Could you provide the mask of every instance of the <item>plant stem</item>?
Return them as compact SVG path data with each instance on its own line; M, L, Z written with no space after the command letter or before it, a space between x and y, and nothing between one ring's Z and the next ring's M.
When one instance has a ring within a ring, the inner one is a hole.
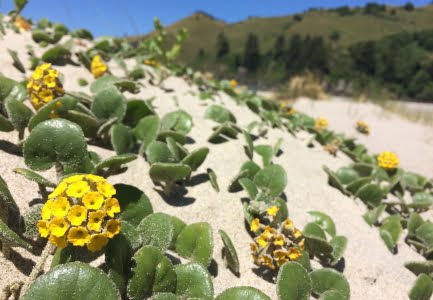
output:
M24 284L21 290L20 299L22 299L22 298L31 284L35 281L42 270L44 266L47 259L51 253L54 248L54 245L49 242L48 241L42 253L39 262L36 264L32 271L30 275Z
M170 195L174 184L174 182L170 181L171 182L166 182L164 187L164 191L163 189L165 195L168 196Z
M38 184L39 189L42 199L45 200L48 198L48 194L45 186L41 184Z
M58 162L55 163L56 176L58 180L63 176L63 174L64 170L62 165Z

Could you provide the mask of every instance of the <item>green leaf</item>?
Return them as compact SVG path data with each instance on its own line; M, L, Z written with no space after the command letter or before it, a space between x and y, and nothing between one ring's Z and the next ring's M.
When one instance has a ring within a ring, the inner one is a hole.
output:
M175 159L172 154L168 147L165 143L158 141L152 141L148 146L146 150L146 156L147 160L151 165L155 163L166 163L175 162Z
M431 278L429 276L424 274L420 274L417 278L414 285L411 289L409 293L409 298L412 300L430 300L433 293L433 282Z
M346 250L348 239L344 236L335 236L329 243L332 247L333 248L332 255L333 259L332 264L334 265L338 263L343 256L345 250Z
M246 142L247 144L246 149L246 153L249 159L251 160L253 159L254 149L253 142L251 136L247 131L243 130L243 134Z
M138 99L127 100L127 107L126 114L124 120L125 125L132 127L136 127L139 121L143 118L150 115L154 115L155 114L150 104L144 100Z
M70 60L71 54L70 50L69 50L64 47L60 45L56 45L43 53L41 58L43 62L51 63L55 65L59 65L63 64L69 60Z
M259 189L263 190L263 191L272 196L279 196L284 190L287 184L287 176L285 170L279 165L270 165L259 171L254 177L253 181Z
M410 216L408 222L407 228L409 233L409 235L414 235L416 234L416 230L423 224L424 224L424 220L422 218L418 213L413 212Z
M135 144L134 137L132 130L127 126L120 123L119 124L115 124L110 128L111 143L113 147L117 154L123 154L131 152Z
M175 294L181 299L191 299L212 300L214 293L213 288L212 279L209 273L206 268L199 264L195 263L189 263L187 264L181 264L176 266L175 270L177 277L177 282Z
M226 290L216 297L215 300L238 300L242 299L255 300L271 300L271 298L262 292L258 289L252 287L240 286L241 287L236 287L230 288Z
M125 292L128 277L131 265L130 262L133 255L133 249L131 244L126 236L121 232L120 234L109 240L109 241L105 248L105 261L108 271L107 273L110 279L115 283L121 294Z
M140 223L137 228L138 231L141 236L144 245L149 245L153 246L157 248L163 253L167 250L171 243L173 237L173 233L174 229L171 218L169 215L162 213L153 213L144 218Z
M124 184L117 184L113 186L116 190L116 194L115 196L118 200L121 208L120 219L127 221L134 226L138 226L143 219L147 216L153 213L153 209L150 201L146 194L137 188L133 186Z
M167 138L171 138L175 140L178 143L182 145L186 144L187 140L186 136L182 133L174 131L160 131L157 136L157 140L165 142Z
M3 102L6 98L12 91L13 89L18 83L17 81L11 79L0 75L0 102Z
M155 181L169 182L173 182L184 179L190 176L191 172L191 168L187 165L176 163L153 163L149 171L150 177Z
M1 220L0 221L0 240L3 241L7 241L8 245L13 247L15 246L24 248L28 250L32 249L31 245L26 242L13 231Z
M122 220L121 225L121 234L123 234L127 239L134 250L138 249L142 244L142 240L140 235L137 229L137 226L130 223L126 221Z
M50 269L52 269L57 266L63 264L69 263L75 261L75 251L74 246L70 245L66 247L62 249L63 248L57 248L52 260Z
M53 183L40 175L30 170L21 168L16 168L12 170L16 173L24 176L25 178L38 184L40 184L46 187L51 187L55 188L57 184Z
M256 186L253 181L252 181L248 178L241 178L240 180L239 178L239 183L246 192L247 192L250 199L253 200L255 199L258 193L258 190Z
M47 103L39 109L36 113L30 120L28 124L29 131L30 131L37 125L42 122L46 120L49 120L50 118L51 113L54 109L58 101L57 99Z
M335 173L327 167L325 166L323 166L324 171L328 174L328 182L331 186L336 188L342 192L343 194L347 194L347 192L344 186L337 177Z
M116 77L112 75L106 74L92 82L92 83L90 86L90 91L94 94L96 94L105 89L112 87L114 87L114 83L118 81L119 79Z
M346 185L351 183L360 178L359 177L358 173L352 168L348 167L343 167L339 169L338 169L336 173L336 176L342 184Z
M50 168L57 162L65 166L73 168L78 168L84 162L87 157L87 147L82 130L75 124L69 121L59 118L45 121L37 125L30 134L24 143L24 159L27 166L34 170L46 170Z
M93 117L87 114L80 112L72 110L71 110L67 112L66 117L69 120L77 124L82 128L83 132L86 137L90 137L92 138L96 136L99 128L100 126L98 120L97 120Z
M320 226L320 227L333 237L336 235L336 228L334 223L331 217L319 211L309 211L311 212L307 212L313 217L313 222Z
M330 290L321 294L319 300L339 300L344 299L344 296L339 292L335 290Z
M211 226L207 223L203 222L201 223L197 223L191 224L186 226L179 235L176 244L176 250L178 254L195 262L198 262L202 264L206 267L209 267L212 258L213 248L213 239Z
M220 191L217 179L217 175L216 174L213 170L214 169L208 168L207 170L207 174L211 184L215 191L219 192Z
M23 65L18 56L17 52L9 49L7 49L7 50L9 54L13 60L13 66L20 71L20 72L25 74L26 71Z
M12 123L12 124L16 130L21 131L25 129L33 115L33 111L22 102L18 100L12 99L8 99L10 100L5 101L5 108L9 118L10 123Z
M363 201L363 202L372 207L376 207L380 205L381 201L384 196L382 189L376 184L367 184L360 188L355 195L355 196Z
M351 168L356 171L359 175L361 177L367 177L371 175L374 169L374 167L372 164L360 163L356 163L351 165Z
M315 223L308 223L304 228L302 232L304 237L306 238L307 247L309 250L314 252L313 254L317 252L325 254L330 254L333 250L332 246L327 242L326 237L325 231L321 227Z
M126 153L127 154L122 154L113 156L99 163L95 166L96 170L101 170L105 168L115 168L119 167L124 164L128 163L136 159L138 157L134 154Z
M211 105L206 109L205 114L205 118L210 119L221 124L227 122L231 122L236 123L236 119L235 117L230 111L223 107L218 105Z
M110 119L115 118L120 121L124 118L126 111L126 101L123 95L114 87L109 87L105 89L98 92L95 96L91 106L91 109L95 116L102 122L104 122Z
M432 248L433 246L433 223L429 222L425 222L425 223L421 225L416 229L415 234L416 232L416 237L422 241L427 247L428 248Z
M381 215L384 211L386 207L385 203L367 211L363 216L364 220L371 226L376 223L379 219Z
M173 266L169 259L162 254L158 248L151 246L145 246L136 252L133 258L135 265L132 269L132 275L128 283L127 290L128 298L132 300L140 300L149 297L154 293L165 292L174 292L176 285L176 274Z
M406 262L404 265L405 267L417 276L420 274L424 274L429 275L433 273L433 261L429 260L425 261L416 261Z
M239 261L236 250L230 238L226 232L220 229L219 233L223 242L224 246L222 253L222 254L226 267L228 267L235 275L239 273Z
M311 289L311 281L307 271L302 265L296 262L287 262L280 268L277 279L277 291L278 299L283 300L306 300L310 299Z
M149 144L156 139L160 129L160 121L158 117L158 116L151 115L143 118L139 121L137 125L134 129L134 133L137 139L138 140L142 141L142 143L141 147L143 151L144 152Z
M326 268L321 268L323 269L316 270L310 273L310 275L312 282L312 289L314 293L320 295L327 291L334 290L341 293L342 297L341 300L350 299L350 288L349 284L347 280L343 275L336 271L332 269Z
M177 239L179 235L185 227L186 225L186 223L180 219L174 216L169 216L171 217L171 221L173 228L173 233L172 238L169 249L174 250L175 250L176 244Z
M153 295L151 295L153 296L147 299L151 300L178 300L178 298L175 294L171 293L158 293Z
M412 203L408 205L409 207L417 209L429 209L433 204L433 195L429 193L425 192L419 192L415 194L414 194L412 198Z
M7 208L19 213L19 208L16 203L10 192L6 182L4 180L0 175L0 204L2 208ZM8 220L4 220L5 222Z
M68 299L72 300L87 299L114 300L121 300L119 292L114 284L102 270L89 266L87 263L77 262L70 263L59 265L45 274L37 278L31 285L23 297L24 300L49 300Z
M273 149L271 146L267 145L259 145L254 147L256 153L260 155L262 158L263 166L265 167L270 165L274 154Z
M401 179L401 183L404 189L408 189L409 191L413 193L422 191L427 181L425 177L422 176L415 173L409 172L403 172L400 179Z
M359 189L372 181L371 177L362 177L364 178L360 178L352 182L346 186L347 191L348 191L353 194L356 194Z
M161 127L163 131L171 131L171 130L179 132L184 134L188 134L192 128L193 124L192 118L190 114L183 110L176 110L178 111L171 112L165 115L161 120Z
M401 225L400 216L401 215L394 215L390 216L385 219L380 227L380 234L385 243L389 250L389 251L393 252L396 245L403 229Z
M14 126L13 125L6 117L1 114L0 115L0 131L6 132L10 132L14 130Z
M204 147L197 149L188 154L181 162L182 163L190 166L192 171L196 171L205 160L209 152L209 148L205 147Z

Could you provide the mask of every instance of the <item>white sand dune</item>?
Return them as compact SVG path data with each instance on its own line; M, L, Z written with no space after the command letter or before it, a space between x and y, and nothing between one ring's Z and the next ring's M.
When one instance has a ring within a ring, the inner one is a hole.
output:
M191 114L195 126L189 135L195 142L187 147L193 149L206 145L211 149L208 157L196 174L206 173L206 168L212 168L217 174L221 192L215 192L208 181L187 187L187 195L168 204L156 190L148 174L149 165L142 157L131 163L126 173L109 178L111 182L131 184L144 191L151 201L155 211L174 215L189 223L205 221L212 225L214 236L214 257L218 271L213 271L215 295L232 286L250 285L260 289L276 300L275 285L266 281L253 272L254 266L249 254L250 237L245 229L241 199L246 193L227 193L227 187L247 158L243 151L244 141L242 137L217 145L208 144L207 140L215 123L204 118L205 103L188 92L197 90L180 78L170 77L164 84L174 92L167 93L157 87L150 86L143 81L145 86L135 98L145 99L155 96L156 111L161 115L177 109L173 97L177 97L180 106ZM399 254L392 255L381 240L377 228L370 228L361 217L366 208L363 204L345 196L327 184L327 176L321 168L327 164L332 170L351 162L343 155L333 157L318 147L312 149L305 147L305 142L281 130L270 130L267 139L259 138L255 144L274 144L281 136L284 140L281 155L274 160L284 167L288 176L288 184L285 190L290 215L300 229L309 221L307 211L319 210L331 216L336 224L338 234L347 236L349 241L345 256L344 274L350 282L352 299L408 299L407 294L415 279L414 275L402 266L407 261L424 259L405 244L402 238L398 244ZM419 125L394 117L385 120L381 111L366 104L357 104L358 115L352 116L350 112L350 104L341 101L312 104L304 100L297 104L297 108L316 115L325 115L330 121L330 127L353 135L352 123L360 116L372 126L372 135L358 138L373 151L394 150L400 155L403 167L432 176L433 155L431 146L433 133ZM0 173L7 183L21 210L26 212L32 199L39 197L37 185L29 182L13 172L13 168L26 167L22 157L0 151ZM32 42L29 33L19 34L9 32L0 42L0 63L3 74L19 81L24 76L12 67L12 61L6 53L6 48L16 50L27 67L25 45L30 44L40 53L37 45ZM0 256L0 289L17 279L23 279L29 271L29 260L35 262L38 258L23 250L15 249L24 258L15 260L16 264ZM235 277L224 265L221 258L222 243L218 234L218 229L224 229L233 240L240 260L240 278ZM66 91L88 91L88 87L78 87L77 79L81 77L91 81L93 76L83 67L66 66L55 67L64 75ZM235 114L241 127L259 118L245 107L238 106L226 94L221 94L220 101ZM0 133L0 146L7 142L16 142L16 133ZM93 146L88 147L105 157L112 156L114 152ZM51 180L55 180L54 170L43 173ZM116 70L116 65L110 64L110 70Z

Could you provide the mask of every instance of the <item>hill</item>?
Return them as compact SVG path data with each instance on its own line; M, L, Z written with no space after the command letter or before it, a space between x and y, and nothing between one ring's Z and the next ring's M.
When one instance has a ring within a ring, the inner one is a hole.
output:
M344 7L330 10L312 9L304 13L290 16L265 18L253 17L237 23L227 23L202 12L198 12L167 27L167 31L173 33L182 28L187 28L190 34L181 54L181 59L187 63L194 63L201 48L206 58L204 62L212 64L215 60L217 36L222 32L226 36L230 46L230 54L242 54L245 47L245 42L249 33L257 34L259 40L261 53L265 54L273 49L276 40L281 34L287 40L295 34L316 36L320 36L331 43L332 36L338 35L337 45L344 48L350 45L365 41L382 39L386 36L403 32L410 32L433 29L433 4L411 10L400 7L384 7L384 11L380 8L373 9L359 8L349 9ZM131 37L132 40L140 40L147 36Z

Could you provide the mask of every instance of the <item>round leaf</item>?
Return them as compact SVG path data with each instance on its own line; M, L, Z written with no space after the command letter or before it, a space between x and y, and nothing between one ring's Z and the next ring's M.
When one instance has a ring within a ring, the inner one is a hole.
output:
M178 111L171 112L167 114L162 118L161 122L161 126L162 130L167 131L173 130L174 131L180 132L184 134L188 134L190 131L193 125L192 118L190 114L183 110L176 110Z
M203 222L201 223L197 223L186 226L179 235L177 239L176 246L176 250L178 254L191 260L195 262L198 262L207 267L209 266L212 258L213 248L213 239L211 226L207 223Z
M215 300L236 300L240 299L257 300L271 300L271 298L262 292L258 289L251 287L234 287L226 290L219 295L217 296Z
M192 170L192 171L196 171L204 161L206 158L209 152L209 148L205 147L203 147L195 150L188 154L181 162L182 163L190 166Z
M310 211L309 214L313 217L313 221L317 224L324 230L332 236L336 236L336 228L332 218L325 214L319 211Z
M115 184L116 194L115 196L118 200L121 208L120 219L127 221L134 226L138 226L143 219L147 216L153 213L153 209L149 199L144 192L133 186L124 184Z
M191 263L187 264L176 265L175 269L177 277L177 282L175 294L182 299L186 299L197 298L203 300L212 300L214 292L213 289L212 279L209 273L206 268L199 264L195 263Z
M205 114L205 118L210 119L221 124L227 122L231 122L236 123L236 119L232 113L230 111L223 107L218 105L211 105L206 109Z
M171 182L177 181L189 177L191 173L191 169L188 165L173 163L153 163L149 171L150 176L154 181Z
M140 223L137 228L138 231L142 239L143 245L149 245L153 246L157 248L163 253L167 250L171 243L173 236L174 227L170 216L166 214L162 213L153 213L144 218Z
M65 166L74 167L78 167L84 162L87 157L87 147L82 130L75 124L69 121L62 119L55 119L45 121L37 125L30 134L24 144L24 158L27 166L34 170L46 170L50 168L57 162Z
M259 171L255 176L253 181L259 189L261 189L271 196L279 196L284 190L287 184L287 177L286 173L282 167L278 165L270 165Z
M29 288L23 298L25 300L49 300L68 299L72 300L89 299L114 300L120 300L121 298L118 291L113 283L104 272L99 269L92 267L85 263L79 262L70 263L59 265L47 273L39 277Z
M350 288L349 284L347 280L343 275L336 271L332 269L326 268L316 270L310 273L310 275L312 282L312 288L313 292L319 295L327 291L331 290L335 290L341 293L342 297L344 297L340 299L350 299Z
M95 116L102 122L104 122L110 119L115 118L120 121L122 120L125 114L126 110L126 101L123 95L114 87L110 87L105 89L98 92L95 97L92 103L91 109Z
M302 265L296 262L287 262L280 268L277 279L277 291L278 299L283 300L306 300L310 299L311 289L311 281L307 271Z

